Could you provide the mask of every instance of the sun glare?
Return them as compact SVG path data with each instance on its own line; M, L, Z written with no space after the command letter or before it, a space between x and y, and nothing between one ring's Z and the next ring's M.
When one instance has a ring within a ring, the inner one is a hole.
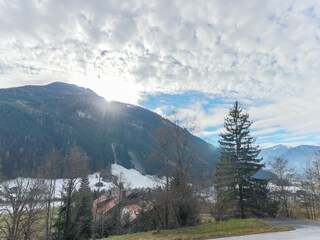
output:
M106 77L100 78L94 76L90 76L74 76L75 81L74 81L77 85L89 88L104 98L109 101L117 101L126 103L137 104L141 98L141 89L138 84L134 83L134 81L126 80L122 79L117 76L113 75L113 76L110 75Z
M107 100L113 100L128 103L137 104L140 98L140 92L137 86L133 83L119 80L104 82L101 84L97 83L98 87L95 91L102 96Z

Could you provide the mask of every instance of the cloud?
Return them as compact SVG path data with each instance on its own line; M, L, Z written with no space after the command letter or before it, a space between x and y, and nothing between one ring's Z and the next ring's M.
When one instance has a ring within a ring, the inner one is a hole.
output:
M189 104L179 109L181 115L196 115L204 135L207 128L221 128L228 104L237 99L246 106L254 123L254 132L263 136L270 136L279 129L286 131L293 138L305 134L316 134L320 132L317 121L319 117L320 31L320 3L316 0L301 1L285 0L256 1L242 0L226 1L220 0L214 1L162 0L154 1L140 0L119 2L115 0L101 1L69 0L13 0L0 3L0 87L5 87L29 84L44 84L56 80L76 83L91 88L99 93L117 100L139 103L149 94L179 94L197 92L212 100L216 98L224 99L223 104L208 106L201 102ZM121 88L127 88L126 93L121 92ZM165 105L157 108L164 109Z

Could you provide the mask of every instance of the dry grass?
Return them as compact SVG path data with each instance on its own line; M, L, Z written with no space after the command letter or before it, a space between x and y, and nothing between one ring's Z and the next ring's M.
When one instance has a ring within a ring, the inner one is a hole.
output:
M177 240L200 239L217 238L221 237L236 236L251 234L264 233L270 232L287 231L294 229L291 227L273 227L266 224L260 220L256 219L247 219L243 220L231 220L224 222L218 222L202 224L197 226L181 228L172 230L152 231L148 232L144 232L111 237L107 238L109 240L140 240L144 239L149 240L153 239L162 240Z

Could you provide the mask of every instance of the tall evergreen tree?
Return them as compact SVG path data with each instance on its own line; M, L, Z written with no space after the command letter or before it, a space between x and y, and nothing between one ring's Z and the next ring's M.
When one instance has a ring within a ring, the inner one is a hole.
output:
M235 212L238 217L245 218L249 212L257 214L261 213L261 205L266 202L267 194L266 186L267 181L255 178L254 176L264 165L260 163L262 159L258 157L259 151L259 146L255 145L255 138L250 136L250 127L252 123L249 119L249 115L243 112L242 108L236 100L234 105L230 108L229 113L224 122L225 132L220 134L219 144L221 149L221 154L220 161L217 166L215 175L216 177L215 185L218 190L217 194L220 198L220 200L230 205L235 204Z
M214 182L214 189L215 203L213 211L214 216L216 220L220 221L231 216L234 216L235 210L235 206L237 205L236 198L237 200L236 193L236 186L234 177L235 173L234 165L230 158L225 157L223 160L221 159L216 168Z
M76 239L86 240L91 238L93 221L92 206L93 202L91 192L89 185L89 181L87 177L83 177L81 180L81 185L76 197L76 206L75 204L76 212L75 218L76 234Z
M75 198L76 185L77 177L81 177L83 178L87 176L88 168L88 158L85 152L83 152L79 147L74 147L70 149L70 150L65 162L66 168L65 176L67 179L62 192L62 196L63 202L59 210L59 216L56 220L54 226L55 226L54 239L58 240L62 239L67 240L72 240L77 239L76 217Z
M63 187L62 198L63 202L59 209L58 217L56 220L54 225L55 231L53 235L53 239L56 240L73 240L75 239L76 231L74 218L75 214L75 208L73 203L74 195L75 182L73 181L68 180L68 184Z

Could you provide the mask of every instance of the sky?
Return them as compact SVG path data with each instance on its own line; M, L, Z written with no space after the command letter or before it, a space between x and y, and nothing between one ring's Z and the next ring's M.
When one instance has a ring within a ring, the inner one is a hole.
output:
M267 0L263 1L243 0L121 0L105 1L97 0L0 0L0 88L28 85L42 85L57 81L67 82L90 88L108 100L114 100L139 105L165 116L174 113L180 120L192 119L197 127L194 133L211 143L217 144L218 134L223 131L223 122L229 108L235 101L239 101L253 122L251 132L261 147L266 147L278 144L293 146L304 144L320 145L320 0Z

